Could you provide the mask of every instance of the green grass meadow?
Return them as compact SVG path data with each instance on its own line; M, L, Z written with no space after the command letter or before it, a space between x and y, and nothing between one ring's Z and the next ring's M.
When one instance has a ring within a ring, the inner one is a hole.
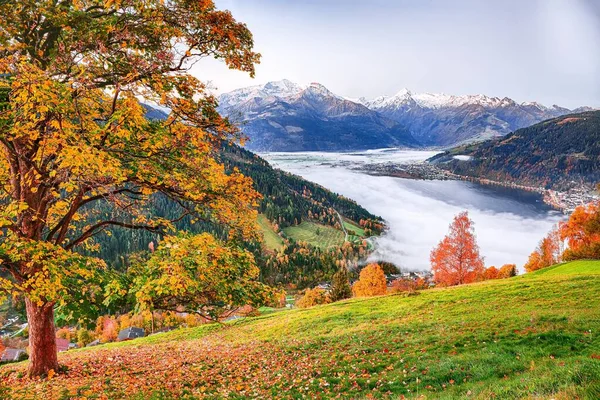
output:
M265 215L259 213L258 218L258 224L262 233L264 238L264 242L267 249L275 251L281 249L284 243L281 237L276 233L268 220Z
M124 355L130 354L127 348L142 350L148 346L169 346L174 355L178 346L210 346L214 349L232 348L227 357L236 357L250 373L242 381L255 389L237 392L232 379L222 369L240 365L217 358L208 361L186 359L182 369L190 365L207 372L206 380L218 386L206 386L205 395L219 397L227 387L227 396L235 398L250 396L288 398L336 398L506 399L600 399L600 261L583 261L563 264L527 275L448 288L431 289L409 295L403 294L353 299L313 308L274 312L221 325L212 324L190 329L182 329L129 342L111 344L78 351L62 357L71 357L79 363L82 356L93 360L95 351L116 351ZM176 399L180 394L166 391L157 398ZM198 382L186 388L193 394Z
M283 230L286 235L297 241L304 241L316 247L324 249L334 246L340 246L344 243L345 237L343 232L332 227L308 221L302 221L299 225L287 227Z

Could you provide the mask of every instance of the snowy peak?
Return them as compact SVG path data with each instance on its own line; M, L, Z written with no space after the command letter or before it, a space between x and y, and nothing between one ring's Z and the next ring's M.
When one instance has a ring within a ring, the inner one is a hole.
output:
M412 98L412 92L406 88L403 88L393 96L392 97L392 98L399 99L408 99Z
M323 85L319 83L314 82L309 84L306 88L299 93L299 95L304 96L308 96L314 98L334 98L344 100L343 98L335 94L328 89Z
M407 89L403 89L394 95L389 97L381 96L371 100L364 101L364 104L373 109L386 109L401 108L405 106L416 106L426 109L455 108L467 105L477 105L486 108L508 107L516 104L512 99L506 98L490 97L483 95L467 95L461 96L449 95L442 93L435 94L431 93L414 93Z
M219 99L220 109L225 110L233 108L244 108L253 107L259 104L266 104L281 100L287 102L297 101L301 99L311 102L350 101L332 92L320 83L314 82L304 86L295 83L285 79L280 81L274 81L261 85L257 85L236 90L221 95ZM359 103L353 102L355 105Z
M334 98L360 104L377 111L398 109L417 108L434 110L439 109L458 108L472 105L490 109L517 107L542 112L553 111L558 112L569 111L568 109L555 105L548 107L536 102L524 102L520 104L509 98L490 97L482 94L470 95L450 95L443 93L415 93L405 87L392 96L381 96L370 99L363 97L357 98L344 98L332 92L320 83L314 82L307 85L300 85L284 78L283 80L273 81L261 85L257 85L235 90L220 96L220 106L226 109L240 104L249 100L259 100L271 98L278 99L286 99L305 95L315 98Z
M301 86L297 84L286 79L279 81L274 81L266 83L262 88L262 92L270 96L279 97L285 97L296 93L302 90Z
M297 94L303 90L303 87L286 79L278 81L272 81L262 85L257 85L239 89L221 95L219 99L220 106L226 109L233 107L252 99L282 98L289 97Z
M517 103L511 98L490 97L482 94L468 95L451 95L443 93L415 93L405 88L390 96L382 96L371 99L361 98L357 99L345 98L333 93L322 84L314 82L307 85L299 85L288 80L280 80L236 90L221 96L219 110L227 115L252 121L261 135L272 130L283 129L292 132L315 132L316 128L344 120L349 126L335 125L335 129L346 130L350 125L358 129L357 121L370 124L371 133L375 123L379 132L390 132L401 127L423 145L444 146L505 135L517 129L573 112L585 112L585 108L570 110L556 105L548 107L536 102ZM329 125L327 129L333 129L333 125ZM381 138L380 144L387 142ZM329 134L320 131L325 137Z

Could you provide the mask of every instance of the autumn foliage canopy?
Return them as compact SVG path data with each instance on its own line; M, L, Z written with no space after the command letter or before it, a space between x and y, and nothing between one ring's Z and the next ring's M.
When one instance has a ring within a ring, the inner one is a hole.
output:
M558 226L556 226L550 231L546 237L541 240L538 246L530 256L524 267L527 272L531 272L553 265L562 261L562 257L563 247Z
M456 216L449 228L449 232L445 238L431 252L430 259L435 282L442 285L447 286L455 285L473 282L481 277L484 271L484 266L483 259L480 255L474 232L473 223L469 218L466 211Z
M379 264L374 263L366 266L361 270L359 278L352 287L353 295L356 297L367 297L387 294L387 281L383 270Z
M580 259L600 259L600 202L596 201L576 208L567 221L560 223L550 231L546 237L542 239L537 247L531 255L524 267L527 272L531 272L543 268L565 261L570 261Z
M204 57L221 59L228 67L253 74L259 55L253 51L253 37L244 24L238 23L229 12L217 10L212 1L186 1L182 0L60 1L0 1L0 15L7 16L0 26L0 93L5 94L0 109L0 175L1 195L0 224L4 234L0 242L0 285L1 294L24 297L27 309L31 355L30 375L41 375L58 368L54 338L53 310L79 318L83 308L91 308L103 299L101 271L107 266L97 258L80 256L75 249L95 250L95 238L114 228L151 231L160 234L174 234L175 223L183 218L207 221L224 226L231 240L255 237L256 202L259 197L250 180L237 172L228 174L214 156L221 142L238 140L238 131L216 112L216 99L208 93L204 84L187 72L192 64ZM183 268L175 262L167 269L164 259L157 259L145 278L147 283L173 279L164 288L155 304L169 304L180 295L181 286L194 289L187 276L179 277L173 271ZM155 196L164 196L180 207L175 218L158 217L147 212ZM165 121L149 121L138 98L170 108L171 112ZM231 260L241 259L252 277L251 258L232 256ZM211 255L219 254L218 243L213 241ZM222 258L238 251L223 249Z
M308 308L313 306L331 303L331 300L327 292L324 289L318 288L309 289L311 288L305 290L303 295L296 302L296 306L300 308Z
M596 201L584 206L577 207L571 215L567 222L561 224L559 232L561 240L567 241L568 247L564 252L563 257L565 260L588 259L600 259L600 202Z
M504 264L498 271L498 278L501 279L509 278L517 275L517 271L516 264Z

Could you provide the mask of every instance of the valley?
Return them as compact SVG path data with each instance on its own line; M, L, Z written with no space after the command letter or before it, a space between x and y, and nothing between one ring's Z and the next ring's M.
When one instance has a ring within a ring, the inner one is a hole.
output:
M429 270L429 252L443 234L453 215L464 209L468 210L476 225L479 243L487 265L502 265L509 262L523 265L532 249L543 235L557 222L563 218L562 214L544 203L541 194L511 188L485 185L461 180L425 180L373 174L372 170L388 165L409 166L420 165L438 152L432 151L415 151L385 149L364 152L342 153L309 152L305 153L266 153L260 154L274 166L303 177L344 196L356 200L360 205L384 218L387 228L383 235L373 239L375 249L370 259L392 262L404 270Z
M545 201L569 213L577 206L599 198L596 186L600 179L600 152L599 143L600 111L588 111L547 120L537 124L517 130L505 137L474 144L459 146L440 153L432 157L429 161L450 174L496 184L519 185L544 194Z
M563 191L550 189L540 186L533 186L525 184L520 184L514 181L508 180L494 180L481 177L456 174L433 163L423 161L412 163L398 163L390 162L375 164L368 164L360 167L359 169L370 174L420 180L460 180L474 182L479 184L503 187L526 191L540 194L544 202L555 209L567 214L571 213L577 206L583 205L598 199L600 196L597 189L589 185L575 185L570 189Z

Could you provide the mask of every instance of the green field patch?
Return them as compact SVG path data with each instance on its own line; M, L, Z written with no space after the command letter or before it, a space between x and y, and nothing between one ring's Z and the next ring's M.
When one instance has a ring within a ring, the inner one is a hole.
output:
M303 241L320 248L325 249L334 246L340 246L344 243L345 237L343 232L332 227L308 221L302 221L301 224L284 228L284 233L289 237L297 241Z
M343 221L345 228L350 236L361 237L366 237L364 229L357 225L347 220ZM354 232L354 234L351 233Z
M258 218L258 224L263 234L264 242L267 248L274 251L281 249L284 245L283 240L273 229L272 225L268 220L265 215L259 213Z
M591 275L600 274L600 260L580 260L559 264L538 270L531 274L531 276L548 275Z

